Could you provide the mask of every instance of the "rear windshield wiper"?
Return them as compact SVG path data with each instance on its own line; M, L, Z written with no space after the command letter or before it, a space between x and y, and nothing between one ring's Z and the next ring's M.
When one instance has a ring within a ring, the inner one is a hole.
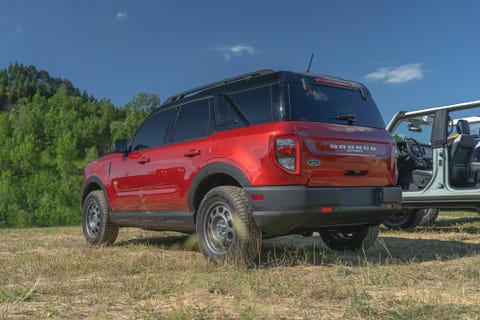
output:
M348 124L351 125L356 121L356 115L352 114L341 114L343 115L338 115L331 119L347 121Z

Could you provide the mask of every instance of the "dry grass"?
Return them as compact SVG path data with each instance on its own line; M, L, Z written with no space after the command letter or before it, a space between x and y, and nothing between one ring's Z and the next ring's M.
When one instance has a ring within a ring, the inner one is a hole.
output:
M364 253L334 253L325 248L318 236L307 238L292 236L265 241L262 250L262 258L258 268L246 270L227 265L215 266L208 263L198 251L186 250L190 239L179 234L150 232L133 229L121 229L118 242L112 247L91 248L84 240L79 227L60 228L0 230L0 318L9 319L51 318L56 319L323 319L480 319L480 216L472 212L465 217L448 213L442 215L433 227L423 228L414 232L392 232L384 229L376 245Z

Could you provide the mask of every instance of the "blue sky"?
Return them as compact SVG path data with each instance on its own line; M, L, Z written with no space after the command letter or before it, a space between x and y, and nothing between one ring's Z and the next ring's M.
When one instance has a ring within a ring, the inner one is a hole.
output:
M122 0L77 1L57 0L0 0L0 69L15 61L46 70L53 76L71 79L74 85L100 98L110 98L115 105L122 106L139 92L157 93L162 100L180 91L242 73L267 68L282 70L305 71L311 52L315 55L311 70L316 73L333 75L362 82L369 87L387 122L398 110L410 110L480 99L480 23L478 18L480 1L384 1L380 0L344 1L244 1Z

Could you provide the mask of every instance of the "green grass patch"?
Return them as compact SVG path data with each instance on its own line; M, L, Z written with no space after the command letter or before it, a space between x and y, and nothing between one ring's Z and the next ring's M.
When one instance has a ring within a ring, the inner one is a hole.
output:
M476 215L459 217L442 215L432 226L406 232L383 229L376 244L365 252L333 252L327 249L317 234L312 237L292 236L266 240L263 244L261 257L256 268L247 269L227 264L215 265L210 263L195 249L185 244L187 237L175 233L151 232L134 229L121 229L117 244L107 247L92 247L84 240L80 227L71 227L36 229L0 229L0 318L13 319L36 318L108 319L127 318L154 319L411 319L478 319L478 310L480 274L480 238L477 233L464 232L465 225L445 226L443 221L478 217ZM473 227L479 227L480 223L473 220Z

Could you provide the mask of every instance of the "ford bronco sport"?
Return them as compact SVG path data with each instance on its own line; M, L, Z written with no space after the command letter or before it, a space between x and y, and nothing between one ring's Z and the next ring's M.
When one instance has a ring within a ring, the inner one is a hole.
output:
M385 124L367 88L356 82L308 73L262 70L217 82L177 94L151 113L128 141L117 141L112 145L113 153L96 160L85 167L82 194L84 236L93 245L114 243L120 227L138 227L151 230L167 230L197 234L199 249L208 257L217 260L235 257L252 263L259 251L262 238L297 233L308 234L317 230L328 247L339 250L367 248L376 240L379 224L400 209L401 189L396 186L397 174L394 139L385 129Z
M480 132L478 123L480 111L480 101L470 102L415 111L397 113L387 126L397 142L398 152L398 166L399 176L398 183L402 186L403 192L402 209L384 223L391 228L412 228L419 224L431 222L437 217L439 208L448 209L467 209L480 210L480 143L478 143Z

